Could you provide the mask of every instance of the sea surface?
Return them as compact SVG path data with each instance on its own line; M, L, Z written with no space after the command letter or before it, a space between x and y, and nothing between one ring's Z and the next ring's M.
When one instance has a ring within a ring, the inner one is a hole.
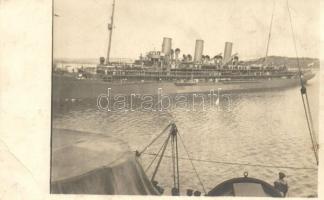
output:
M240 93L231 94L211 105L207 99L203 108L201 102L193 110L175 106L167 112L138 110L134 111L112 112L98 110L97 106L76 102L77 106L72 104L64 109L53 110L53 128L63 128L104 134L121 139L127 142L132 150L141 150L152 140L171 122L175 122L182 140L178 137L179 154L180 186L181 193L185 195L187 189L199 190L204 194L223 181L237 177L242 177L244 172L248 172L248 176L261 179L271 184L278 178L278 172L282 171L286 174L289 186L288 197L304 197L317 195L317 169L306 121L299 87L296 87L277 91ZM165 189L164 193L169 195L173 184L172 161L169 157L164 157L155 179ZM318 108L319 80L318 76L308 83L307 87L316 133L318 133ZM146 154L142 154L141 161L145 170L154 157L149 153L157 153L167 136L167 132L146 150ZM185 151L187 150L201 181L200 183ZM152 176L155 164L146 171L148 176ZM171 149L169 145L166 150L165 155L171 155ZM186 150L181 142L185 144Z

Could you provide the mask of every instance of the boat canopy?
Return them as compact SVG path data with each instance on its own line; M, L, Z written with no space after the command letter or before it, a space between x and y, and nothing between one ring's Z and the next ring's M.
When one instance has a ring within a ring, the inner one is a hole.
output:
M123 195L160 195L153 186L145 174L134 153L130 151L128 145L122 141L115 138L99 134L62 129L52 129L52 152L51 175L51 193L76 194L100 194Z

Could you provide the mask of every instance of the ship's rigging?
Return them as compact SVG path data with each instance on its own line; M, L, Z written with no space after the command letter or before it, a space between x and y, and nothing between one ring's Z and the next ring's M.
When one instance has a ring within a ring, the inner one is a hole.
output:
M289 17L290 27L296 58L297 62L298 72L301 89L301 96L306 119L307 125L311 140L312 144L312 146L317 166L318 164L318 148L319 148L317 139L313 124L313 121L311 111L309 104L309 101L306 88L303 80L303 76L299 60L298 52L297 51L296 40L294 31L293 26L291 14L288 0L286 2ZM267 43L266 52L264 61L266 64L266 60L268 56L269 47L271 36L272 27L275 8L275 1L273 1L273 6L271 18L269 31Z
M289 16L290 25L292 37L294 45L295 52L296 56L298 69L299 71L299 78L301 87L301 91L300 89L303 104L303 108L304 108L307 125L311 140L312 144L312 146L316 162L317 166L319 164L318 155L318 144L313 124L312 116L311 111L309 104L309 98L308 100L307 90L304 83L303 78L302 72L299 60L296 43L295 35L293 27L291 14L288 0L287 1L287 8Z
M271 36L272 26L274 14L275 8L275 0L273 3L273 6L271 18L269 32L268 37L266 50L264 62L265 60L265 63L268 56L269 47Z
M168 157L172 159L173 172L173 176L174 182L172 192L173 195L179 195L180 190L179 175L179 160L182 159L190 161L201 186L206 195L206 192L204 185L200 178L199 174L194 165L192 161L207 162L231 165L258 166L269 168L274 168L302 170L318 170L314 167L304 167L286 166L264 165L261 164L225 162L212 160L196 159L191 158L188 151L185 146L180 134L174 122L170 122L167 126L158 136L153 139L151 143L144 148L141 152L136 151L136 155L140 156L143 154L154 156L153 160L151 162L148 166L145 171L149 169L157 158L160 157L157 164L152 176L151 180L153 183L163 157ZM289 15L290 27L294 45L299 73L299 77L301 88L301 94L307 125L311 140L312 144L312 148L314 152L316 163L318 166L318 144L314 128L307 92L304 82L301 68L297 51L295 36L292 23L292 19L290 11L289 6L288 0L287 1L287 8ZM152 145L155 141L165 133L167 129L170 129L170 132L167 138L157 153L145 153L148 147ZM265 58L266 61L268 55L273 19L275 7L275 2L274 0L270 24L270 28L268 37ZM187 158L182 158L178 156L177 136L179 137L185 150L187 154ZM170 139L171 138L171 145L172 152L171 156L166 156L165 153L166 148ZM175 119L170 112L167 113L174 121Z

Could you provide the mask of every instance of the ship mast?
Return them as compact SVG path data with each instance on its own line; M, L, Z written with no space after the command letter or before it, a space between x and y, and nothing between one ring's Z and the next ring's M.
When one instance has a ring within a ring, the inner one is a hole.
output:
M114 23L114 16L115 4L115 0L113 0L112 9L111 22L112 23L108 24L109 36L108 48L107 53L106 64L108 65L110 62L110 53L111 45L112 35Z

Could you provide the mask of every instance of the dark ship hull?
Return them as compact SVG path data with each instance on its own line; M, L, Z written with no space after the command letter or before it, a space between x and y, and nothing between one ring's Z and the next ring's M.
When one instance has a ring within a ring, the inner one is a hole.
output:
M199 82L195 84L179 84L174 81L133 81L117 80L109 82L106 82L100 79L76 79L75 77L59 75L53 75L52 90L52 101L54 102L70 101L86 99L97 99L100 94L107 94L108 90L109 90L110 95L121 95L128 96L132 94L147 95L157 95L159 92L165 95L196 93L209 93L211 90L216 91L220 90L222 93L243 92L278 90L292 87L300 85L300 80L297 76L286 78L288 77L266 78L251 78L243 80L241 79L227 79L215 81L209 81ZM303 74L303 82L305 83L316 75L312 73Z

